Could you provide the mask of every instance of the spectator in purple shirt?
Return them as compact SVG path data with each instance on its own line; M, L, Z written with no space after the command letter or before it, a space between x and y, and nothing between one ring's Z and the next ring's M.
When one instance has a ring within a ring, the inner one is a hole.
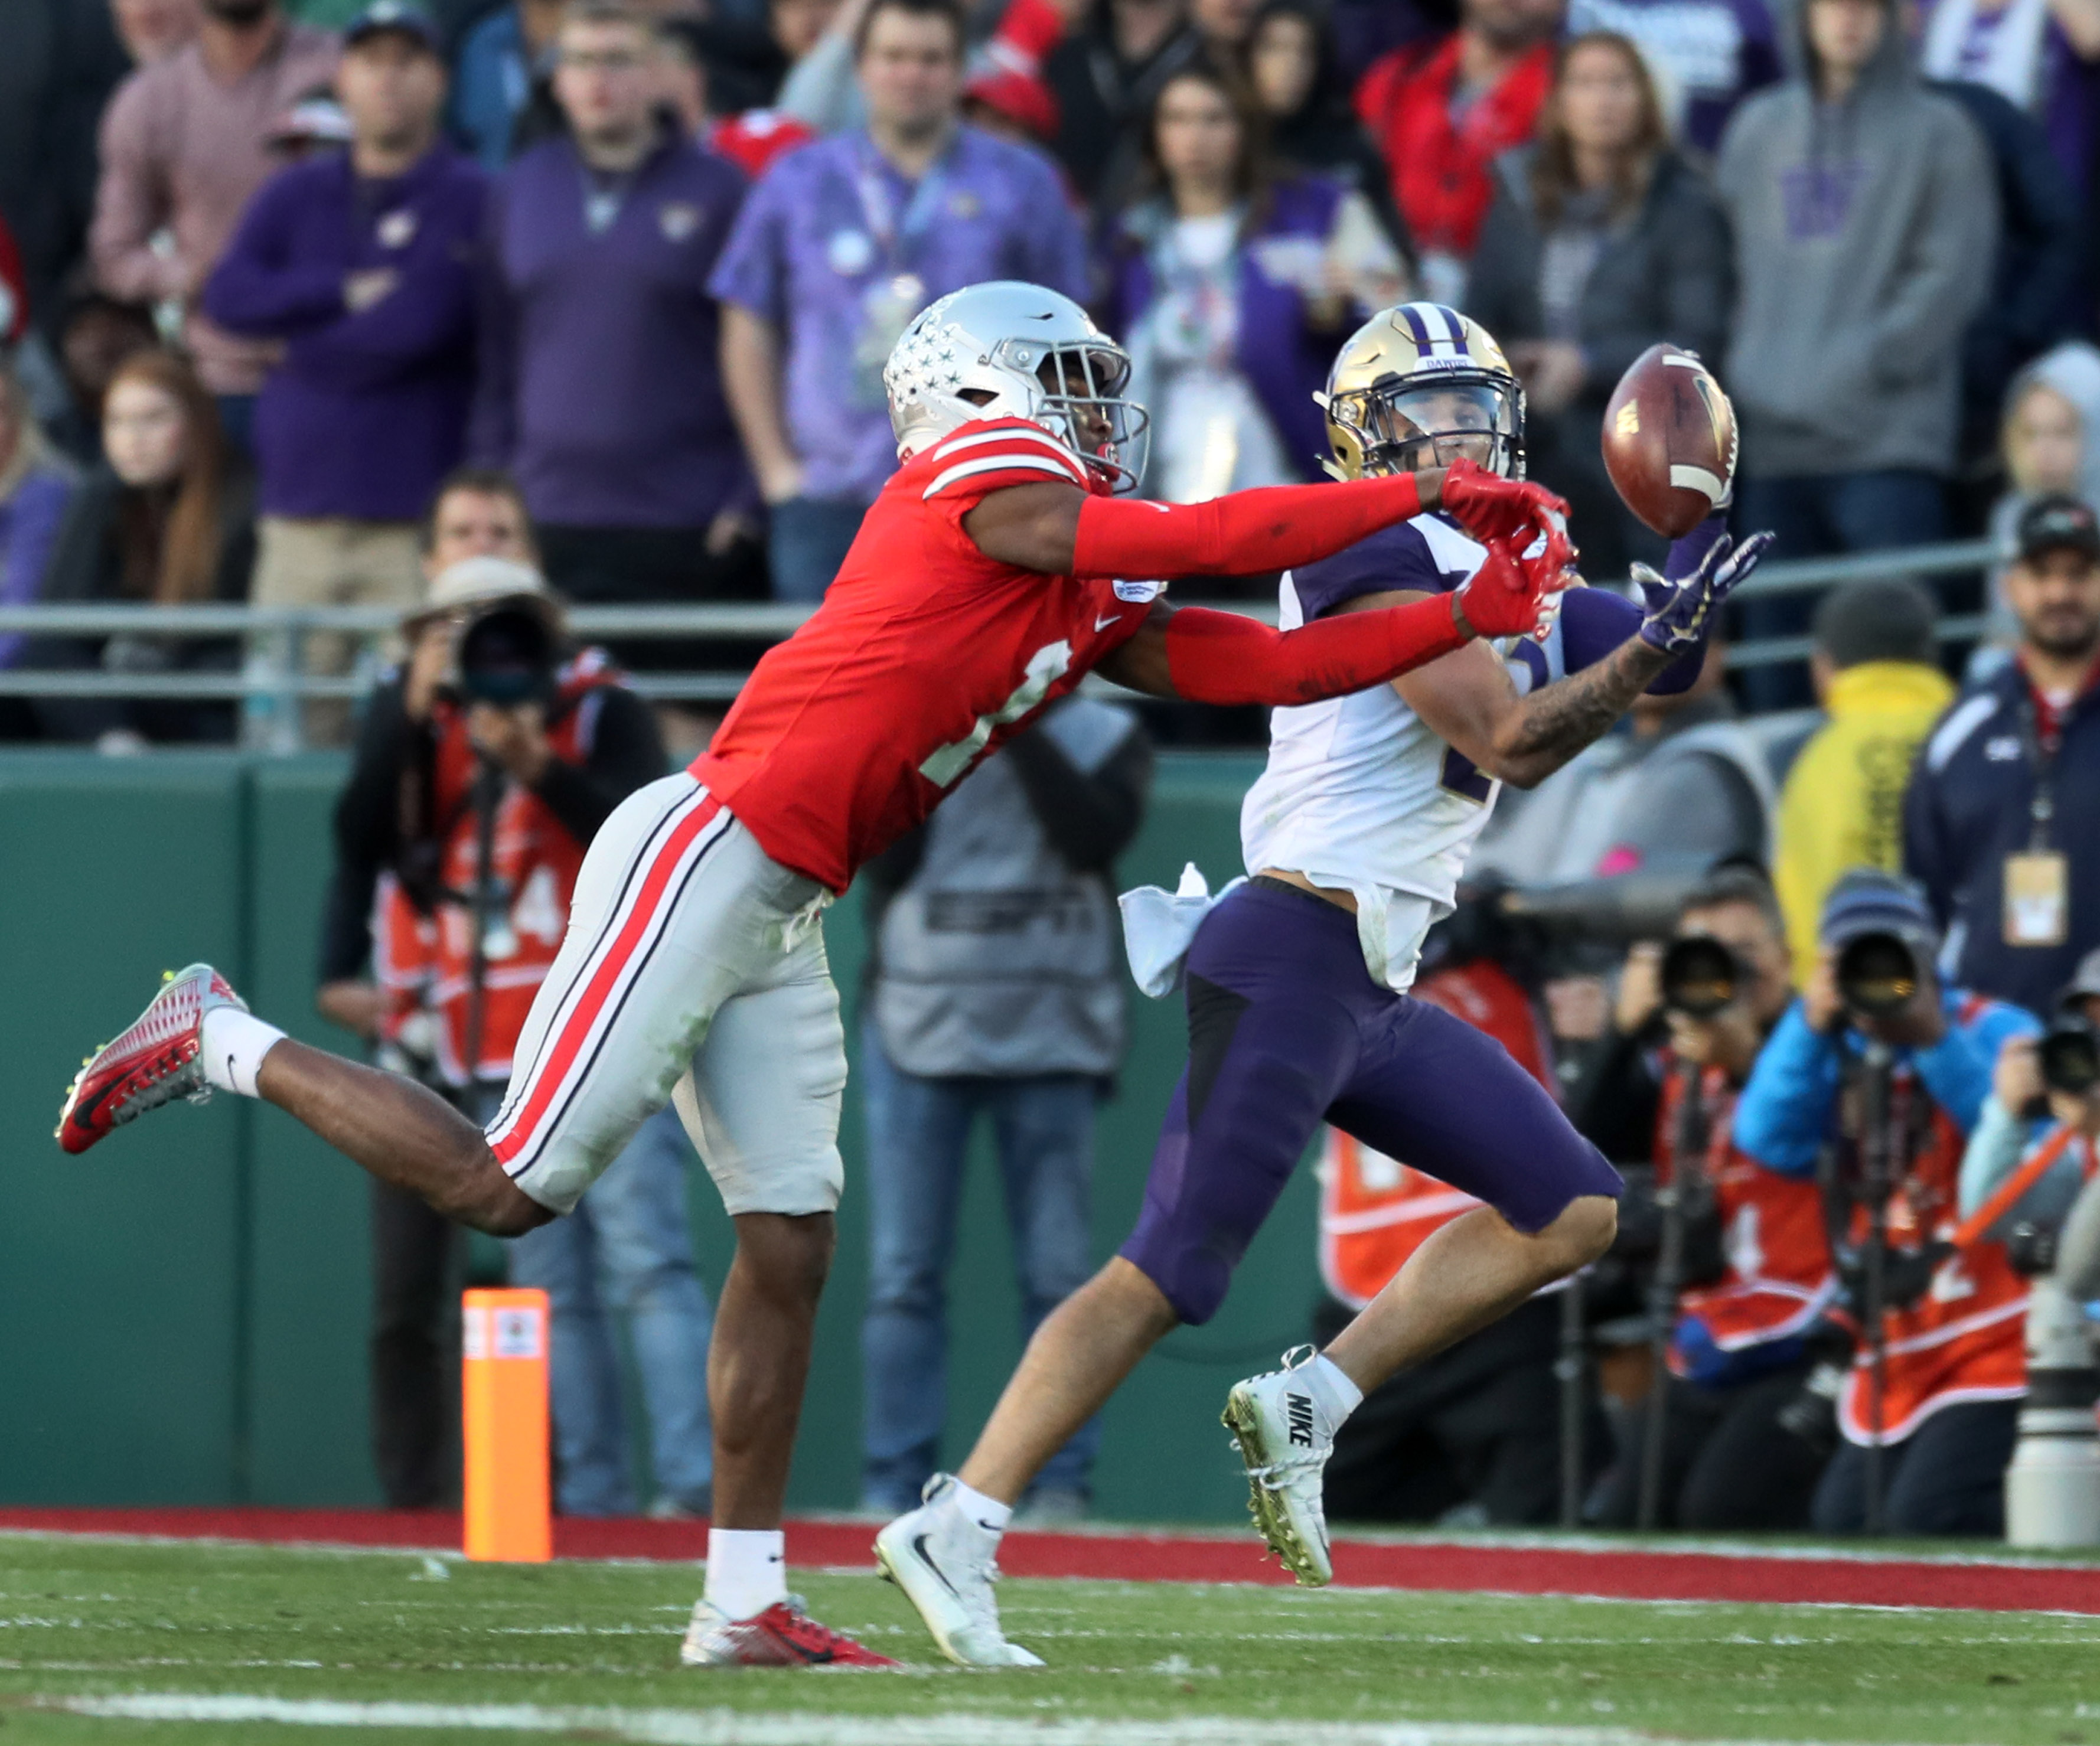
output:
M354 137L347 151L315 157L281 172L258 192L204 291L205 313L228 333L284 342L283 359L263 384L257 408L254 437L262 515L252 598L263 606L377 605L405 610L421 598L417 523L438 483L461 462L473 382L474 258L485 220L487 186L479 170L437 137L447 80L435 30L426 15L399 0L376 0L347 30L336 85ZM339 699L309 703L307 733L321 744L346 739L351 712ZM354 652L346 638L310 637L309 668L324 673L346 671Z
M570 599L583 602L686 602L762 589L757 542L758 500L721 386L717 305L708 282L743 198L743 179L730 163L691 140L658 105L662 82L656 23L646 10L615 0L577 0L557 37L555 90L568 130L523 152L499 184L486 263L480 369L470 448L479 464L507 467L519 482L537 527L546 575Z
M1079 298L1088 292L1084 240L1051 162L1036 152L960 124L964 20L955 0L872 0L860 24L854 55L868 125L821 139L782 158L753 190L712 283L723 305L723 372L731 404L772 514L772 579L778 598L808 602L821 598L856 533L861 517L897 464L880 373L892 344L914 315L938 296L979 280L1033 280Z

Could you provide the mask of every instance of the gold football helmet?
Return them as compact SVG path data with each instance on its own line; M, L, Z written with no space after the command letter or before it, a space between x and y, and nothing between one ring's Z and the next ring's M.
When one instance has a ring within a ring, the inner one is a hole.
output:
M1462 456L1511 479L1525 476L1524 403L1522 389L1494 337L1480 324L1444 305L1412 302L1384 310L1364 324L1342 347L1331 369L1326 392L1315 397L1326 411L1332 458L1323 464L1333 476L1345 479L1443 466Z

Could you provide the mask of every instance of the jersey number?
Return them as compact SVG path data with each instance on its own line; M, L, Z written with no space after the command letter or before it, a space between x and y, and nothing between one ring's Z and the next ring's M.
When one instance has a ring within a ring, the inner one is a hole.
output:
M969 736L938 749L922 762L919 771L927 780L944 789L951 786L968 769L988 743L995 729L1017 721L1040 705L1054 684L1069 670L1073 654L1070 642L1061 640L1038 650L1030 659L1021 682L995 712L978 716Z
M1440 787L1476 804L1485 805L1493 799L1496 781L1482 773L1476 764L1456 749L1447 747L1440 767ZM1527 637L1515 644L1515 664L1511 669L1511 678L1520 697L1547 682L1550 675L1544 652Z

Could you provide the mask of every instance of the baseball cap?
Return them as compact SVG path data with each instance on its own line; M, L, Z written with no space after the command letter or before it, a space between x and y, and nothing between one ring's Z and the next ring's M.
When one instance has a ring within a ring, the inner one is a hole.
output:
M407 615L406 622L412 624L430 617L498 600L530 597L554 600L553 590L538 569L511 560L490 556L478 556L457 562L441 572L432 582L427 597Z
M2085 955L2080 961L2071 981L2058 997L2058 1009L2070 1008L2083 999L2100 995L2100 948Z
M2100 518L2085 501L2070 493L2055 492L2036 496L2022 512L2017 522L2015 542L2018 558L2028 562L2058 549L2073 549L2091 560L2100 561Z
M341 39L346 48L382 33L392 32L410 37L430 54L442 56L443 43L435 24L420 7L404 0L373 0L346 25Z
M1911 879L1877 870L1860 868L1842 875L1824 901L1817 931L1822 945L1838 949L1868 933L1890 933L1904 939L1929 957L1937 950L1939 931L1922 887Z

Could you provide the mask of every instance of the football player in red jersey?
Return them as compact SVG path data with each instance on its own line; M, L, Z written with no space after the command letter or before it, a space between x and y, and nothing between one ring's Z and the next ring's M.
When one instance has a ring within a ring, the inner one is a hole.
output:
M148 1109L218 1087L276 1103L364 1168L478 1228L512 1235L568 1210L651 1112L674 1100L737 1226L738 1250L721 1296L709 1372L717 1456L707 1580L682 1653L690 1664L891 1664L807 1617L786 1594L779 1524L818 1301L831 1258L842 1172L836 1137L846 1066L837 999L825 960L819 913L864 861L923 820L964 774L1092 669L1150 694L1221 703L1291 704L1377 686L1476 637L1545 633L1569 557L1559 499L1464 463L1411 475L1255 491L1187 508L1121 499L1145 414L1121 395L1130 362L1067 298L1035 285L995 282L946 296L914 320L885 372L902 464L874 505L820 611L761 661L705 756L624 802L594 839L576 884L567 936L527 1019L505 1100L486 1133L413 1082L296 1043L254 1016L208 965L174 977L131 1029L88 1061L63 1107L58 1138L76 1153ZM1268 572L1339 551L1379 528L1439 505L1490 545L1490 558L1454 593L1279 632L1233 615L1166 606L1158 576Z

